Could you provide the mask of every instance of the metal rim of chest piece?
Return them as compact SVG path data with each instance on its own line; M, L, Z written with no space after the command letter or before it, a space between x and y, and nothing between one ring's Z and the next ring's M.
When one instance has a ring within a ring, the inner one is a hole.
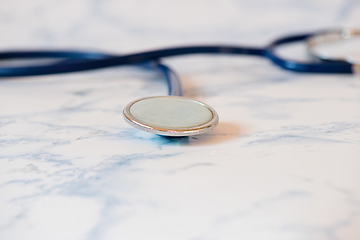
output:
M177 96L156 96L138 99L131 102L124 108L123 113L124 118L127 123L136 128L154 134L165 136L179 137L197 135L207 132L215 128L219 121L218 115L213 108L199 101L188 98Z

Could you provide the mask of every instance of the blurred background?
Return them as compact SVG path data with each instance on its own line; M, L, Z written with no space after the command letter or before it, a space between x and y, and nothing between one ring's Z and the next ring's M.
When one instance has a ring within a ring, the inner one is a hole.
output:
M178 1L156 0L151 1L141 0L18 0L8 1L2 0L0 11L0 30L1 34L0 45L1 49L50 47L65 48L71 47L89 49L99 49L124 52L137 51L149 48L191 43L225 43L262 45L274 38L284 34L311 31L331 27L354 26L360 22L360 16L359 12L360 4L358 0L273 0L269 1L257 0L186 0Z

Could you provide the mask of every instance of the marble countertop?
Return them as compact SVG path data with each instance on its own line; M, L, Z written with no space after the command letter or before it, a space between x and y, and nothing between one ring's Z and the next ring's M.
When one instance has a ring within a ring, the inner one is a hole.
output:
M255 57L195 55L163 60L181 76L185 96L205 102L217 110L221 121L216 129L203 135L184 138L165 138L134 129L123 120L122 110L128 102L141 97L163 95L167 92L164 80L156 73L132 67L117 67L80 73L25 78L5 79L0 80L0 240L112 240L239 240L360 240L360 76L300 74L282 70L265 59ZM360 1L323 0L283 1L248 0L244 1L226 0L204 1L127 0L121 1L47 0L4 0L0 10L0 50L19 49L86 49L120 53L127 53L156 48L191 44L216 43L261 46L281 35L341 26L360 26ZM302 45L284 53L293 58L303 59Z

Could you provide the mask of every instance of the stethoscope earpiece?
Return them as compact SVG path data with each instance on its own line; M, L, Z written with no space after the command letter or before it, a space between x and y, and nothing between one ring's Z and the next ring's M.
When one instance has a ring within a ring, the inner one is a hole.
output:
M177 96L157 96L138 99L128 104L123 111L123 116L127 123L134 127L147 132L165 136L174 136L178 137L202 134L215 128L219 121L218 115L214 109L204 103L188 98Z

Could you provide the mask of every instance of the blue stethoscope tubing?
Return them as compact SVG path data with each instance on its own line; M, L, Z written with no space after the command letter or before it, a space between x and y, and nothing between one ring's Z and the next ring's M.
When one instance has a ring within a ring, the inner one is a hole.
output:
M169 89L169 95L181 96L181 87L180 82L175 72L165 65L160 63L159 59L166 57L194 54L235 54L259 56L267 58L280 67L284 69L298 72L311 73L316 73L349 74L353 73L352 64L345 61L323 61L306 63L285 59L276 54L276 48L284 44L303 41L319 32L315 33L305 34L284 37L277 39L264 48L258 48L235 46L222 45L210 46L194 46L170 48L125 55L112 55L95 52L71 51L10 51L0 53L0 60L21 59L50 58L58 58L62 60L54 64L35 66L7 67L0 67L0 78L9 77L18 77L42 75L66 73L90 70L123 65L136 64L142 67L149 68L155 68L164 76L168 83Z
M107 54L95 52L65 51L13 51L7 52L0 53L0 60L31 59L39 58L64 59L54 64L42 66L4 67L0 67L0 78L13 77L21 77L54 74L58 73L54 69L63 69L63 65L67 68L75 64L84 63L86 64L90 61L97 59L115 58L115 56ZM156 70L166 80L168 87L168 94L174 96L182 96L182 92L181 81L175 72L170 68L158 61L152 61L136 64L135 65L142 68ZM69 72L64 70L63 74ZM70 72L76 72L75 70Z

